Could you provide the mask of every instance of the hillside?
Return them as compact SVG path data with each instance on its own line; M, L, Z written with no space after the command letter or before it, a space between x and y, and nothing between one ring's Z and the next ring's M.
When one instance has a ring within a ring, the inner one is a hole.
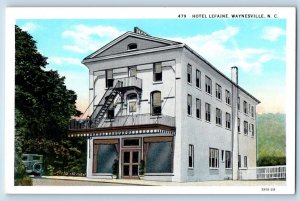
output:
M286 140L285 134L286 128L285 121L286 117L285 114L274 114L268 113L270 114L261 114L257 115L257 132L258 154L258 160L261 160L263 158L285 158L285 149L286 145L285 138Z

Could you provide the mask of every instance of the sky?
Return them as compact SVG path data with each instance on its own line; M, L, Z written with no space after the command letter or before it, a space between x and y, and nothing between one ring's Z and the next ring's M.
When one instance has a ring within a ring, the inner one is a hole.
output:
M87 56L100 48L119 36L128 31L132 31L135 26L140 28L152 36L169 39L184 43L193 49L228 77L230 78L230 71L232 66L238 66L239 70L239 85L255 97L262 102L257 107L257 113L285 113L286 75L286 19L104 19L86 20L74 19L70 20L34 19L17 20L16 24L22 29L32 35L37 44L38 51L48 58L48 64L46 69L57 70L59 74L66 77L65 81L67 88L75 91L78 97L76 105L83 113L89 105L88 69L80 62Z

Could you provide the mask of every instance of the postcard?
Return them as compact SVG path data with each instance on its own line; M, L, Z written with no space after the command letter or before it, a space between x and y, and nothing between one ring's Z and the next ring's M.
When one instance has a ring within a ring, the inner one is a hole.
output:
M10 7L6 9L5 122L5 189L8 194L200 194L295 194L295 42L295 7L179 7L85 8Z

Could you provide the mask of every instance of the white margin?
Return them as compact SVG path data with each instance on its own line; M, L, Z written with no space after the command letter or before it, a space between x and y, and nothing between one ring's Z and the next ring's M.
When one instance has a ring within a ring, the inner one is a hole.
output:
M113 8L109 7L101 8L92 7L87 8L75 7L70 8L54 7L12 7L6 8L5 41L5 125L5 192L9 194L294 194L295 192L295 93L296 43L295 17L296 9L293 7L185 7L181 8L177 7L168 8L158 7L153 8L149 7L120 8L117 7ZM261 188L267 186L164 186L129 186L115 187L103 186L99 187L91 186L84 188L77 186L32 186L28 187L18 186L14 186L14 117L14 107L15 103L14 96L14 85L15 81L14 60L15 51L14 46L14 26L17 19L96 19L103 18L118 19L123 18L132 19L136 18L167 19L177 19L178 14L184 13L207 14L213 13L218 14L228 14L232 13L239 14L256 14L267 13L272 15L277 14L278 18L287 20L286 34L287 36L286 58L287 62L286 75L286 133L287 173L287 179L286 186L276 186L276 191L271 192L261 191ZM152 14L155 9L155 15Z

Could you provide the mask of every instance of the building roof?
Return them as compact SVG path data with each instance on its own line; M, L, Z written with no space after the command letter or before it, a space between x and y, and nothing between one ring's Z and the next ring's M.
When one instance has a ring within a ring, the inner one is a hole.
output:
M187 45L183 43L175 41L165 39L151 36L142 30L135 26L134 31L135 32L128 31L107 44L88 56L83 59L82 63L86 63L94 61L101 60L101 58L106 59L106 57L110 58L112 57L107 56L103 57L99 56L99 55L115 45L129 37L132 37L155 42L162 44L160 47L150 48L151 49L159 51L159 50L163 50L180 48L184 48L196 56L209 66L219 74L226 79L232 84L242 91L257 102L258 103L260 103L260 101L249 93L244 89L240 86L235 83L229 78L220 71L195 51ZM144 49L136 52L140 54L150 52ZM119 53L114 56L115 57L123 56L123 55Z

